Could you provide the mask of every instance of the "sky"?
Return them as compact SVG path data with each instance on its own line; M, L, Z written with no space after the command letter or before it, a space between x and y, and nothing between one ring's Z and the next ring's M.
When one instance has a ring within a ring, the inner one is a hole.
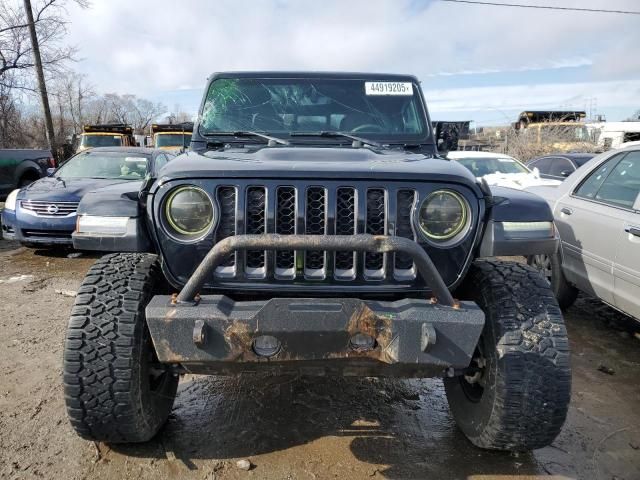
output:
M486 6L427 0L171 0L92 0L89 9L70 5L67 42L78 47L79 62L75 65L101 93L130 93L164 103L170 111L177 107L196 114L207 78L212 72L234 70L298 70L386 72L415 74L420 80L433 120L473 120L479 125L497 125L515 121L519 112L528 109L585 109L589 113L605 114L608 121L623 120L640 108L640 15L599 14ZM640 11L640 0L519 0L515 3Z

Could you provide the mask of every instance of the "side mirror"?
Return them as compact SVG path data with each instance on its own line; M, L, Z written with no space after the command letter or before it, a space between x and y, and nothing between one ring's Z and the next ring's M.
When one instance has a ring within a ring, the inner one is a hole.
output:
M640 211L640 192L637 196L633 206L633 209L637 211Z
M534 175L534 176L539 178L540 176L540 172L538 168L539 167L534 167L532 170L532 171Z
M56 170L56 168L51 168L51 167L46 169L46 173L47 177L52 177Z
M448 142L441 138L437 140L437 147L438 153L442 155L442 156L446 156L449 150L448 146L449 148Z
M564 170L560 172L560 176L565 177L565 178L569 176L574 172L570 170Z

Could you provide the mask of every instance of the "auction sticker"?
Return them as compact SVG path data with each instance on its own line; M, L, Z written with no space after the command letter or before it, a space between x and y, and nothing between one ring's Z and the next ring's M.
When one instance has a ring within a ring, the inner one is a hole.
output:
M413 86L411 82L365 82L365 95L400 95L409 96L413 95Z

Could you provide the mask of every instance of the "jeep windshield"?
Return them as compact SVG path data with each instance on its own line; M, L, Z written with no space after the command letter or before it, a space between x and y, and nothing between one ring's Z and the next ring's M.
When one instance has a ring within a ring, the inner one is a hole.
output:
M310 141L343 141L348 137L337 134L341 132L385 143L429 143L429 132L418 85L408 81L381 81L361 79L319 78L219 78L210 84L202 111L199 132L202 136L228 135L234 132L257 132L300 140L308 133Z
M127 153L97 152L87 151L71 158L55 172L55 177L65 180L75 178L91 178L108 179L131 180L139 180L145 178L148 172L148 158L144 156L137 156Z

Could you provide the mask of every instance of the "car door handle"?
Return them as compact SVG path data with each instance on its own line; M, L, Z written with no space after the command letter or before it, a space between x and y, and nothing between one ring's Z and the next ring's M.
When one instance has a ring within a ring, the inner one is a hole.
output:
M629 233L635 236L640 237L640 227L628 226L625 228L625 232Z
M573 210L567 207L564 207L560 209L561 213L568 215L571 215L573 212Z

